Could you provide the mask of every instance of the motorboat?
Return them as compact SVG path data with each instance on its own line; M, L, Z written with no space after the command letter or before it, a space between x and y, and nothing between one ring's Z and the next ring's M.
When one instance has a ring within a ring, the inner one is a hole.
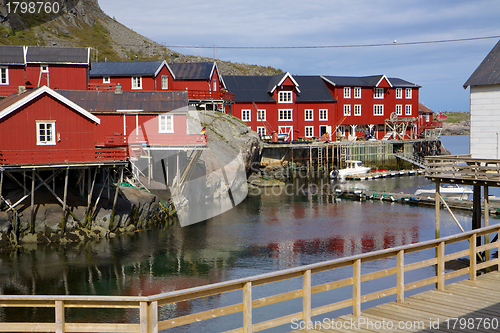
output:
M342 169L339 170L335 169L330 172L330 178L334 179L338 178L342 179L349 175L353 175L362 174L368 173L370 171L370 167L363 166L361 161L355 160L347 160L346 163L346 168Z
M470 194L474 193L470 188L456 185L454 186L440 186L440 193L442 197L447 199L462 200L467 200ZM435 196L436 190L434 189L418 189L414 195L420 195Z

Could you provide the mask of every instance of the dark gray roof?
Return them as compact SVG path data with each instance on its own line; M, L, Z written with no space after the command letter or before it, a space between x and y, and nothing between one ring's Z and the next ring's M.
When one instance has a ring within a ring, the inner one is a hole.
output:
M299 85L300 89L300 93L297 94L297 102L336 102L330 91L327 87L323 79L319 76L295 76L293 77Z
M463 88L467 88L468 86L491 85L495 85L500 84L500 40L486 57L477 68L474 72L465 83Z
M188 106L188 99L186 91L173 91L159 92L145 91L139 92L125 91L121 94L117 94L113 91L86 91L58 90L57 92L91 113L96 112L115 112L118 110L144 110L141 112L166 112L176 110Z
M323 76L324 79L332 83L336 86L345 87L375 87L381 79L382 79L383 75L375 75L371 76L356 77L340 76ZM420 88L420 86L410 82L397 78L387 78L393 87L405 87Z
M235 102L268 102L272 103L276 102L272 95L268 93L268 89L272 76L223 76L223 79L226 85L227 90L235 95Z
M56 64L62 63L81 64L90 64L89 53L89 48L73 47L46 47L28 46L26 56L26 63L33 63Z
M393 87L404 88L421 88L421 86L405 80L397 78L388 78L388 79L391 83Z
M5 65L24 65L24 50L23 46L8 46L2 45L4 46L0 46L0 64Z
M269 84L267 88L267 92L272 92L274 87L277 86L287 73L280 73L282 74L277 74L270 77L270 79Z
M210 80L215 64L214 62L195 62L193 63L173 63L169 64L170 68L171 68L175 75L176 79L189 80Z
M157 60L159 61L134 61L112 62L96 62L91 64L90 77L115 76L154 76L160 68L165 61Z

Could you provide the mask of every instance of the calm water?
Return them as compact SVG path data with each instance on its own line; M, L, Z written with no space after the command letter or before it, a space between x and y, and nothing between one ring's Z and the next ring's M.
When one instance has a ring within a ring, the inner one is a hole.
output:
M376 201L372 202L343 201L334 203L331 197L317 194L315 185L309 187L297 184L282 192L254 193L234 209L212 219L184 228L175 226L167 230L138 232L133 235L74 247L39 247L27 248L8 255L0 255L0 294L147 295L238 278L430 239L434 237L435 209ZM346 187L355 187L413 193L418 186L432 185L421 176L358 182L348 182L337 184ZM241 302L241 293L233 293L161 308L161 318ZM26 317L35 320L53 320L53 311L22 309L0 309L0 321L16 321ZM242 316L233 315L221 321L215 321L172 331L201 332L216 332L233 328ZM255 310L254 317L256 322L268 319L268 313L278 316L300 311L301 299L275 307ZM443 145L454 154L468 153L468 136L443 137ZM253 297L257 298L294 288L300 288L301 281L295 280L287 284L254 288ZM99 312L118 322L138 321L138 313L121 310ZM460 231L448 213L441 215L442 235L446 236ZM349 295L349 288L334 294L328 294L313 298L313 306L330 302L332 298ZM363 266L363 272L394 266L393 260L382 260ZM67 321L75 321L96 315L91 310L76 312L68 310ZM456 216L466 229L471 229L470 213L456 211ZM433 268L418 270L407 279L416 279L433 275ZM405 260L410 261L433 256L433 251L409 256ZM313 284L318 284L330 277L321 274L313 277ZM349 271L341 270L332 274L340 278L346 277ZM377 281L378 288L393 280ZM364 292L374 288L374 284L364 286ZM277 328L275 332L287 331L288 327Z

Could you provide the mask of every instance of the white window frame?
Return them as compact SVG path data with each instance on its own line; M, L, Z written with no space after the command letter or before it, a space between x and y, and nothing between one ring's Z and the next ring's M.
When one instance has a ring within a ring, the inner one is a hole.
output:
M56 121L54 120L39 120L41 121L36 121L36 129L37 145L56 145L56 136L55 127ZM50 129L47 129L47 125L50 125ZM44 131L43 135L40 131ZM47 137L49 137L49 140L47 140Z
M375 104L373 110L374 110L373 114L375 115L373 116L383 116L384 114L384 105L382 104Z
M397 116L402 116L402 105L398 104L399 105L396 105L395 111Z
M344 105L344 116L351 116L351 105Z
M132 86L131 86L133 90L142 90L142 77L140 76L132 76L131 80L132 84Z
M257 120L260 121L266 121L266 110L264 109L258 109L257 112Z
M48 73L49 71L49 66L46 64L42 64L41 66L40 64L40 69L41 73Z
M376 89L375 87L374 94L374 99L383 99L384 97L384 88L377 87Z
M356 104L358 105L354 105L354 116L361 116L361 104Z
M312 109L305 109L304 112L304 120L307 121L313 121L314 119L314 110Z
M241 120L245 122L250 122L251 120L251 110L249 109L242 109L241 112Z
M8 67L0 67L0 85L8 85L9 83Z
M344 98L351 98L351 87L344 87Z
M174 133L174 116L172 115L160 115L159 118L159 133ZM169 122L170 119L170 124Z
M213 86L212 90L215 91L217 91L217 80L215 77L213 80Z
M319 109L319 121L328 121L328 109Z
M292 91L279 91L278 94L278 103L293 103L293 96Z
M354 98L359 99L361 98L361 87L355 87L354 90Z
M396 99L402 99L402 88L396 88Z
M161 78L161 86L162 90L168 90L169 88L168 80L168 76L166 75L162 75Z
M278 121L292 121L293 119L293 109L279 109L278 112L279 116Z
M405 91L405 98L407 99L411 99L412 97L412 88L406 88Z
M110 77L108 76L103 76L103 84L110 84Z
M262 136L266 135L266 128L262 126L258 126L257 129L257 131L256 131L258 135Z
M411 104L409 105L405 105L405 116L411 116L412 114L412 106Z
M314 137L314 126L305 126L305 131L304 133L306 138L310 138Z

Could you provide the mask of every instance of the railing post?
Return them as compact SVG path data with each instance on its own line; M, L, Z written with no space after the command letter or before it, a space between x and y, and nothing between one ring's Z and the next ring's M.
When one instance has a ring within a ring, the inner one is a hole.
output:
M253 331L252 322L252 292L251 294L252 283L247 281L244 285L243 290L243 332L246 333L250 333Z
M64 305L64 301L55 301L55 317L56 329L56 333L63 333L65 332L64 328L65 322Z
M140 333L148 333L148 303L146 302L140 302Z
M356 316L360 316L361 314L361 259L354 260L353 267L353 315Z
M303 291L302 289L303 296L302 294L303 300L303 318L305 326L305 330L307 331L308 329L308 325L307 325L311 320L311 270L306 270L303 274Z
M476 279L476 233L475 233L469 237L470 249L469 248L470 272L470 280L475 281Z
M441 241L438 245L437 250L437 272L436 270L437 278L437 289L440 291L444 291L445 287L445 264L444 260L445 250L445 243Z
M400 250L397 254L397 268L396 272L397 284L396 288L397 294L397 302L402 303L404 302L404 250Z
M148 333L158 333L158 303L159 302L156 301L148 303Z

